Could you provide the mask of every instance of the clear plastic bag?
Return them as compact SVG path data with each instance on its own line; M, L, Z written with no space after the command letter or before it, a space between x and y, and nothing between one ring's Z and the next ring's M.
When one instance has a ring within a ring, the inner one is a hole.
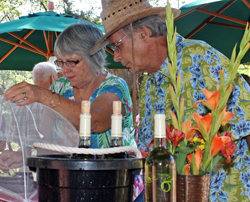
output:
M37 185L34 181L30 170L25 164L26 157L31 156L31 145L36 142L48 143L63 146L78 147L78 132L72 124L64 117L54 110L47 106L38 103L34 103L24 106L18 106L14 103L4 101L4 97L0 94L0 153L5 152L4 150L9 150L16 153L20 158L14 162L21 164L16 168L10 169L4 172L0 169L0 201L37 201ZM38 155L49 154L53 153L53 151L38 149Z

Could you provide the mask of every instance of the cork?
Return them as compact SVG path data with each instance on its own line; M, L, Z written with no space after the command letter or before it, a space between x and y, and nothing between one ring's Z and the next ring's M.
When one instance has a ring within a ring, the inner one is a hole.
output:
M121 101L113 101L113 115L120 115L121 113Z
M90 101L89 101L85 100L87 101L82 101L81 104L81 110L82 114L90 114Z

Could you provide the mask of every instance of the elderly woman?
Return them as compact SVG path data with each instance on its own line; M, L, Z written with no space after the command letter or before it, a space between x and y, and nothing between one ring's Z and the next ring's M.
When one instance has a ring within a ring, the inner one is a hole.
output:
M112 108L113 101L119 100L122 102L123 128L123 145L131 145L136 146L133 133L130 133L133 125L132 114L131 110L132 104L127 84L123 79L113 75L104 70L106 54L104 48L99 51L90 57L90 51L96 42L102 37L102 32L94 25L89 23L87 24L74 24L66 28L59 36L56 41L54 51L57 58L56 65L60 66L65 77L60 78L53 83L50 90L23 82L13 86L4 93L5 100L10 100L20 106L35 102L39 102L49 106L63 115L78 129L79 127L81 107L80 104L82 100L90 100L91 102L91 147L94 148L106 148L110 146L110 135Z

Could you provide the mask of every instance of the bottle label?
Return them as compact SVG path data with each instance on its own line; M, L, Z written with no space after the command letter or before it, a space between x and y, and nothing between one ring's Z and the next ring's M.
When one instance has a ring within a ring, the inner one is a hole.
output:
M158 189L162 190L164 192L169 192L171 189L171 176L168 174L157 174L159 175L158 179L156 176L148 177L146 184L147 183L152 183L158 185Z
M80 114L80 122L79 135L82 136L90 137L91 135L91 115L89 114Z
M122 137L122 116L121 114L119 115L112 115L111 118L111 137Z

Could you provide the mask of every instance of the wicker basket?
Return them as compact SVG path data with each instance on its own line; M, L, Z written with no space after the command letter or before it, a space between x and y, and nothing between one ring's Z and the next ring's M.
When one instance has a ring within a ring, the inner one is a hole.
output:
M207 202L208 200L211 176L210 174L208 175L177 175L177 202Z

